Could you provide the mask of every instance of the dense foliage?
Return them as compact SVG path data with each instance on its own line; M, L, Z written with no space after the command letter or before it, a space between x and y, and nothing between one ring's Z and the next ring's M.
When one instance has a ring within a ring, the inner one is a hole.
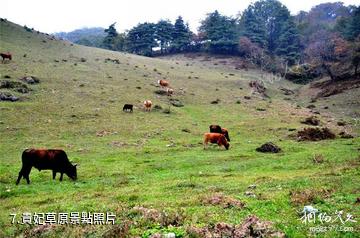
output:
M291 16L288 8L277 0L260 0L251 4L236 18L223 15L217 11L207 14L206 18L202 20L197 35L192 32L180 15L173 24L170 20L160 20L156 23L145 22L139 24L128 31L120 34L116 32L115 23L104 30L106 34L100 44L94 44L86 38L76 41L81 44L91 45L118 51L124 51L147 56L152 56L173 53L202 51L211 53L229 55L239 55L264 70L283 73L285 67L307 63L313 64L311 68L321 69L323 75L328 75L332 80L341 79L358 75L359 58L360 7L352 6L345 6L340 2L320 4L314 7L308 12L301 11L296 16Z

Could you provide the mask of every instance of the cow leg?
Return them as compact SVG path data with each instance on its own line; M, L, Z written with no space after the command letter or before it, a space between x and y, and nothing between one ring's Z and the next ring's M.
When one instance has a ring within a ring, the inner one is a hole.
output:
M30 174L32 167L28 168L30 169L25 169L23 173L23 176L26 180L28 185L29 184L30 184L29 174Z
M64 180L63 179L63 173L61 171L60 181Z
M23 175L24 169L23 167L22 167L19 173L18 180L17 178L16 185L18 185Z
M52 170L54 171L52 171L53 177L54 180L56 176L56 171Z
M203 145L204 147L203 148L204 150L207 149L208 142L206 141L208 140L204 140Z

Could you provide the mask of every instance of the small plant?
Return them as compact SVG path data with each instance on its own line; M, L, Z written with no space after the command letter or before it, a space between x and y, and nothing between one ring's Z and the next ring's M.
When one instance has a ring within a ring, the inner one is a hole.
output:
M323 155L319 154L314 154L312 159L313 163L318 164L320 164L324 162L325 160Z

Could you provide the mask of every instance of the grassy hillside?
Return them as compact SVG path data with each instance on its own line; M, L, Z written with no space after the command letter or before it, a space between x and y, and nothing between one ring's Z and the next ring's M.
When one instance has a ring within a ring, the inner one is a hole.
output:
M301 91L297 86L283 80L273 81L271 75L262 75L255 70L243 71L226 65L180 57L168 59L149 58L75 45L68 42L53 40L48 36L27 31L21 27L8 22L0 22L0 50L13 53L13 61L0 64L1 80L19 81L23 76L35 76L40 79L40 84L28 85L31 91L25 95L10 89L0 89L21 97L18 102L0 102L0 199L1 203L0 224L0 237L7 237L40 234L34 225L11 224L11 213L17 213L16 221L25 212L113 212L117 214L117 226L106 225L90 226L71 225L46 227L40 237L93 237L118 234L125 223L129 224L131 236L146 236L152 233L173 230L180 236L190 227L211 226L220 222L239 224L248 216L254 214L263 220L273 221L276 229L283 231L288 237L306 237L310 235L309 224L303 224L298 213L305 205L312 205L324 213L333 214L340 209L359 218L360 208L355 202L360 195L360 175L359 138L326 140L315 142L297 142L290 135L305 127L300 121L313 114L310 109L299 107L296 96L283 96L279 86ZM31 170L29 186L23 179L17 187L15 183L21 164L21 152L29 147L44 148L63 148L72 161L79 164L77 181L73 182L66 175L63 182L52 180L51 171ZM230 131L231 145L228 152L213 145L207 151L202 148L202 136L210 124L220 124ZM356 135L360 132L359 125L355 121L340 114L322 113L319 117L323 125L338 133L342 131ZM182 102L184 107L170 107L170 114L162 112L169 107L167 97L156 94L156 81L163 78L169 80L176 93L172 97ZM134 211L134 205L166 212L175 222L175 228L171 228L168 221L162 224ZM204 204L204 199L220 193L245 203L245 208L230 207L225 209L220 205ZM267 81L269 100L250 93L249 81L262 78ZM354 228L354 232L328 231L319 235L326 237L356 237L359 233L359 223L346 224ZM267 154L256 152L256 148L270 140L282 148L282 152L277 154ZM147 98L164 109L144 112L142 102ZM136 106L134 113L122 113L122 105L129 102ZM324 163L313 163L314 155L322 155ZM336 125L339 119L349 122L345 127ZM245 195L246 190L253 192L255 197ZM247 189L250 184L256 184L255 190ZM118 59L119 64L105 59ZM218 104L210 103L218 98ZM250 101L243 98L250 95Z

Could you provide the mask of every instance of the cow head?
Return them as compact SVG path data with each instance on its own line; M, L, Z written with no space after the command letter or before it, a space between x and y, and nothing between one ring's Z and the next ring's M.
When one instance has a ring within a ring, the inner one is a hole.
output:
M70 165L70 168L69 166L68 170L66 174L69 175L67 176L74 180L78 179L77 178L77 164L73 164L75 165Z
M229 141L230 143L229 133L228 135L228 130L224 128L222 128L222 134L224 135L228 142Z
M226 149L227 151L229 149L230 145L227 141L224 135L221 135L221 136L218 141L219 146L220 145L223 145Z
M228 150L230 146L230 145L225 139L226 143L224 143L224 148L225 146L226 150Z

